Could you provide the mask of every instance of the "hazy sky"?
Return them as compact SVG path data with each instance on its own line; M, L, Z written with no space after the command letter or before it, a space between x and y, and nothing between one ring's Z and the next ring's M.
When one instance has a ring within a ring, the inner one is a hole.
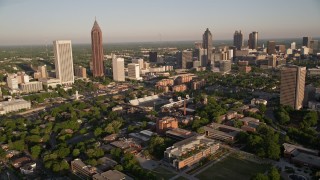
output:
M250 31L259 31L259 38L284 38L301 37L306 35L320 37L320 0L197 0L0 0L0 45L39 44L51 43L57 39L69 39L76 43L90 43L90 33L95 16L102 30L104 43L115 42L127 42L193 40L201 39L203 33L207 27L211 30L214 39L231 39L235 30L242 30L246 40Z

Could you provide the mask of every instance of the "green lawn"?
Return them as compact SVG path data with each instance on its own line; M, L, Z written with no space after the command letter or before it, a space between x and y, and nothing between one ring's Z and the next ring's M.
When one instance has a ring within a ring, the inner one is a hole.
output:
M153 175L154 173L157 177L157 179L162 180L167 180L176 175L178 173L175 173L166 169L162 167L158 167L152 170Z
M249 179L254 175L257 173L263 173L267 170L268 170L270 166L265 164L258 164L247 160L239 159L235 157L231 156L228 156L228 157L207 169L207 170L201 173L196 176L198 179L205 180L223 180L228 179L233 180L231 179L244 180Z

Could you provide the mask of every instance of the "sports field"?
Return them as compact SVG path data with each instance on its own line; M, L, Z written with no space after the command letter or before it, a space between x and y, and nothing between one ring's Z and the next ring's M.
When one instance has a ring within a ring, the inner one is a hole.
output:
M228 157L221 161L216 164L213 165L200 174L196 175L197 178L203 180L223 180L228 179L233 180L231 179L244 180L249 179L254 175L257 173L263 173L268 170L270 166L265 164L260 164L256 163L246 160L237 158L233 156L228 156Z

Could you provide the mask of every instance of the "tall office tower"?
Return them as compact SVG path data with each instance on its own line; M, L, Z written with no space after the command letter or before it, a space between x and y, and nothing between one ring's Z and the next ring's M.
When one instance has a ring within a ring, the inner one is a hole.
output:
M304 97L305 83L306 71L306 67L292 66L288 66L281 69L281 75L280 96L280 104L290 106L298 111L302 106L303 101Z
M233 45L238 49L236 50L241 50L241 48L243 45L243 34L241 33L241 29L240 31L235 31L233 41Z
M296 49L296 42L292 42L291 44L291 48L292 50Z
M55 57L55 64L56 78L60 80L60 83L65 84L70 84L74 83L74 72L73 63L72 48L71 41L69 40L58 40L53 42L54 53Z
M182 59L181 61L182 63L182 69L189 69L193 67L193 52L188 50L184 50L183 52L182 50L182 57L181 55Z
M92 72L94 77L100 77L104 76L104 67L103 62L104 58L102 42L102 33L100 28L96 20L95 21L91 31L92 58Z
M132 63L137 64L139 64L139 68L142 69L144 68L144 60L141 58L135 58L137 59L132 59Z
M258 45L258 32L255 31L249 34L249 38L248 43L249 49L257 49Z
M124 60L125 59L121 58L114 57L112 60L113 77L113 80L116 81L125 81L124 63Z
M311 40L310 43L310 52L311 50L310 54L315 54L316 55L319 51L319 41L317 40Z
M141 65L134 63L129 63L128 66L128 76L130 79L139 80L141 79L140 74L140 68L139 66Z
M157 52L155 51L150 51L149 54L149 62L157 62Z
M38 66L38 72L40 72L41 76L41 78L47 78L48 76L47 77L47 72L46 65L42 65L44 66Z
M200 42L195 42L194 46L195 44L195 49L199 49L203 47L202 43Z
M209 63L212 59L212 35L208 28L207 28L203 35L203 48L207 50L207 54L206 52L208 59Z
M267 41L267 52L269 55L274 54L276 53L275 47L276 49L275 45L276 47L275 42L276 41Z
M312 37L303 37L303 39L302 46L306 46L306 47L310 48L310 42L312 39Z
M207 54L205 53L207 53L206 49L200 48L199 49L195 49L195 55L196 53L195 58L196 56L199 62L200 60L200 64L202 64L199 66L206 67L208 63L207 58Z

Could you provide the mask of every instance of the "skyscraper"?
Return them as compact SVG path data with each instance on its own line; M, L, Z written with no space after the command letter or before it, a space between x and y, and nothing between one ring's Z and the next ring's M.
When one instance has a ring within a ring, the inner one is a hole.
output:
M157 52L155 51L150 51L149 54L149 62L157 62Z
M267 41L267 52L269 55L274 54L276 53L275 49L276 49L275 45L275 41Z
M319 41L317 40L311 40L310 43L310 52L311 50L310 54L315 54L316 55L318 53L319 49Z
M193 52L188 50L184 50L183 52L182 50L182 57L181 55L182 61L181 59L182 65L182 69L188 69L192 68L193 64L193 56L192 58L193 53L192 55Z
M312 39L312 37L303 37L303 39L302 46L306 46L306 47L310 48L310 42Z
M56 78L60 80L60 83L65 84L70 84L74 83L74 74L73 61L72 50L71 41L69 40L58 40L53 42L54 53L55 57L55 64Z
M207 28L203 35L203 44L202 42L203 48L207 50L207 58L209 62L212 60L212 46L213 48L212 43L212 35L208 28Z
M92 58L92 68L93 76L96 77L100 77L104 76L104 69L103 62L104 58L102 42L102 33L100 28L96 20L95 21L91 31Z
M233 45L238 49L236 50L241 50L241 48L243 45L243 34L241 33L241 29L240 31L235 31L233 41Z
M306 73L306 67L292 66L288 66L281 69L281 75L280 96L280 104L290 106L295 109L298 110L303 107L302 106L302 105L304 97L305 81Z
M249 34L249 38L248 43L249 49L257 49L258 45L258 32L255 31Z
M113 76L113 80L116 81L125 81L124 63L124 59L122 58L113 57L112 62Z

